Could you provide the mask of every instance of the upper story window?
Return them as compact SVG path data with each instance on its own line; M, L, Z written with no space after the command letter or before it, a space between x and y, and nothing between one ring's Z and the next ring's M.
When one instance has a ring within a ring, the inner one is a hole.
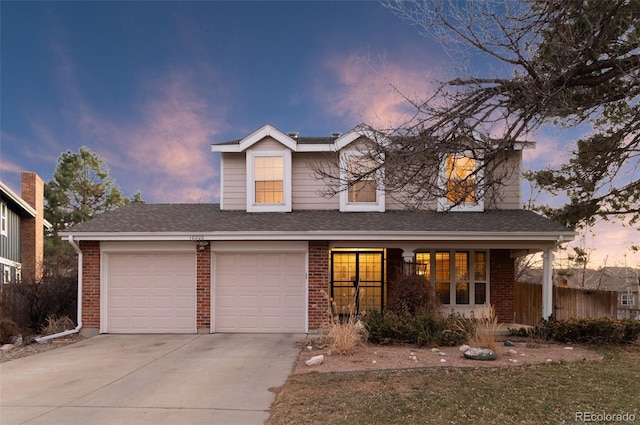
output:
M446 156L441 172L441 179L445 192L443 197L439 200L438 207L440 211L483 211L484 205L479 189L478 183L482 176L481 161L473 157L471 153L465 154L457 153Z
M0 235L5 236L7 236L8 232L7 214L7 205L4 203L0 203Z
M291 151L247 151L247 212L291 212Z
M377 185L381 178L382 171L380 169L376 170L376 165L372 158L369 158L364 155L353 152L345 152L341 154L341 181L347 185L347 189L340 192L340 210L346 212L384 212L385 208L384 191Z

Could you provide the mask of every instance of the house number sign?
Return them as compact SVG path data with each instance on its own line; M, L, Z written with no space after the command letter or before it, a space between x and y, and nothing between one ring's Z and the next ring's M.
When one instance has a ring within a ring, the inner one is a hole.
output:
M195 241L200 241L204 240L204 236L202 235L191 235L190 238L190 240Z

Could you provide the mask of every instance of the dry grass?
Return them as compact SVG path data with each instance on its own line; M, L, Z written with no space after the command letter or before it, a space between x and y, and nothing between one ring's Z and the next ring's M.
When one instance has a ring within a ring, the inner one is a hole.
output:
M51 335L55 334L69 330L74 329L75 325L73 321L69 317L65 315L60 317L53 315L49 315L46 319L46 324L42 330L43 335Z
M489 349L495 352L497 351L497 333L502 328L502 324L498 322L494 307L490 305L485 315L479 316L475 316L471 319L474 325L474 329L471 338L470 342L472 346Z
M364 345L368 338L368 333L364 325L355 313L355 306L351 306L349 314L345 317L341 318L338 314L333 314L336 310L335 302L325 293L325 298L327 301L327 321L323 328L322 333L332 353L347 355L353 354L357 348Z
M584 361L516 367L490 368L438 368L408 371L376 371L356 373L312 373L292 375L282 389L274 403L268 425L301 424L384 424L419 425L432 424L549 424L553 425L575 423L575 412L633 413L637 422L640 417L638 398L640 391L640 346L621 348L605 348L603 361Z

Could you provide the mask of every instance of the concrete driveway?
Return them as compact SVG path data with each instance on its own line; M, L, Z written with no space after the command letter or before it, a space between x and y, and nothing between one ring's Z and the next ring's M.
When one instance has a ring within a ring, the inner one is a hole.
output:
M299 351L294 345L303 335L208 334L204 335L100 335L66 347L0 364L0 421L1 425L24 424L172 424L243 424L264 424L276 394L270 389L284 384L291 371Z

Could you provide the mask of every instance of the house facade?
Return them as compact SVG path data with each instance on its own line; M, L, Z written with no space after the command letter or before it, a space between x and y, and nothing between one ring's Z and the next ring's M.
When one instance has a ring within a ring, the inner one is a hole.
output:
M502 322L514 321L514 266L517 256L542 251L549 271L553 251L559 244L573 239L574 232L521 207L519 174L523 144L504 153L503 167L513 170L504 185L484 192L473 187L474 177L466 178L478 158L443 154L441 167L432 171L441 174L443 187L452 189L422 210L406 209L402 194L385 190L384 167L379 167L370 177L349 182L351 168L363 163L362 146L376 142L365 125L328 137L303 137L266 125L242 139L212 145L212 151L220 153L220 204L131 204L79 224L62 234L79 252L82 298L82 327L105 333L188 332L269 332L302 333L318 331L327 315L329 297L334 301L336 313L383 311L393 293L393 282L408 267L432 282L446 312L481 314L491 304ZM317 168L332 169L348 185L327 196L327 181L318 177Z
M0 283L4 285L24 280L33 281L39 281L42 277L42 267L44 251L44 232L45 226L50 227L49 223L44 219L44 181L34 172L21 172L21 195L16 194L4 183L0 182Z

